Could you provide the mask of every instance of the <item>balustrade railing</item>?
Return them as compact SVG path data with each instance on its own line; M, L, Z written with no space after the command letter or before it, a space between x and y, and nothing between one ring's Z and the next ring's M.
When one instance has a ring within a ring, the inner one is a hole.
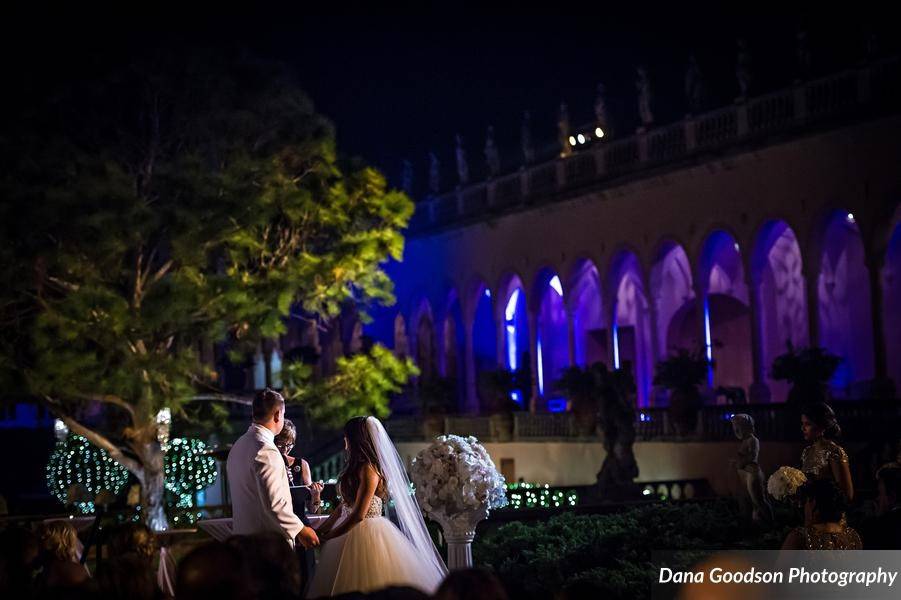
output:
M804 83L767 95L753 98L663 127L610 142L603 141L571 154L500 177L492 183L476 183L462 189L418 202L410 227L413 234L446 227L500 210L514 210L520 205L552 200L557 193L608 180L647 168L690 157L700 152L709 152L781 132L788 133L810 124L859 113L866 118L874 114L897 112L901 101L901 59L893 58L876 63Z
M735 439L730 419L735 413L746 413L754 418L758 438L766 440L800 441L799 409L783 403L759 404L707 405L699 411L697 429L684 437L697 441L724 441ZM424 441L434 434L472 435L483 441L496 441L498 437L498 426L492 427L491 417L452 415L437 420L414 417L401 417L389 419L385 425L391 437L397 441ZM862 440L874 436L895 432L901 421L901 401L841 401L832 404L847 439ZM542 413L514 412L512 416L512 431L509 438L516 441L535 441L559 439L586 440L586 434L581 433L572 413ZM634 425L637 439L645 441L678 439L670 424L667 407L636 408Z

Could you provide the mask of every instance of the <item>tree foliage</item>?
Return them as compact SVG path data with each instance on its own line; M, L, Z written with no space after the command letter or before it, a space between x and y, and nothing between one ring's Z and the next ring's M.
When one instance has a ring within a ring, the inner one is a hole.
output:
M0 179L0 313L0 383L6 391L40 398L66 419L72 431L85 436L137 474L157 460L155 414L165 406L178 416L198 390L216 392L220 383L201 351L224 341L237 355L285 332L285 319L294 305L322 323L351 306L365 319L368 305L393 303L392 283L380 265L403 254L403 230L414 208L406 195L388 189L384 177L370 167L346 168L337 160L332 126L320 116L284 67L235 53L172 51L98 66L92 75L61 84L11 119L0 139L0 157L6 167ZM124 413L128 425L120 432L96 432L78 422L79 410L94 402ZM385 381L398 382L406 371L385 360L372 365L390 369ZM394 388L370 383L370 392Z
M410 378L419 374L419 370L409 358L400 359L381 345L375 345L367 352L337 359L335 373L330 377L316 381L311 379L309 367L298 363L290 365L286 372L286 399L304 404L308 417L323 427L340 427L352 417L368 415L384 418L390 414L388 403L391 396L401 391Z

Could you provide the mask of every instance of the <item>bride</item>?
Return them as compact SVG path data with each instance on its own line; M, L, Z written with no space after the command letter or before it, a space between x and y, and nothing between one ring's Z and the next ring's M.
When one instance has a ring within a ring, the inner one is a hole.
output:
M434 593L446 574L447 569L429 535L403 466L395 448L380 421L373 417L357 417L347 422L344 428L347 461L337 483L342 502L316 532L323 544L319 563L309 589L308 598L315 598L353 592L366 593L391 586L411 586L429 594ZM382 514L389 500L394 502L399 528Z

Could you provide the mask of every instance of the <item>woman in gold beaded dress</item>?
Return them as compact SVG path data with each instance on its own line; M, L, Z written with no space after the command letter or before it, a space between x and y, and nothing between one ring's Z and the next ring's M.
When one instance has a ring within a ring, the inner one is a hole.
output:
M858 550L862 549L861 539L858 533L844 522L844 514L847 504L844 494L831 479L811 479L800 488L799 494L804 502L805 525L792 530L785 539L782 548L784 550Z
M815 403L803 409L801 417L801 427L804 440L811 443L802 452L802 470L809 480L828 480L833 482L844 495L847 502L852 501L854 492L847 452L833 440L839 436L841 431L832 408L824 403Z

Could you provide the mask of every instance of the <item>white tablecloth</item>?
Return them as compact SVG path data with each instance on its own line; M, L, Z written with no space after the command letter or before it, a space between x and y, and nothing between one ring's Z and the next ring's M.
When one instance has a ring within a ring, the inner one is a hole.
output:
M224 541L232 535L232 518L221 518L217 519L207 519L198 521L197 526L218 541ZM311 521L311 526L315 529L319 527L328 517L325 515L308 515L307 518Z

